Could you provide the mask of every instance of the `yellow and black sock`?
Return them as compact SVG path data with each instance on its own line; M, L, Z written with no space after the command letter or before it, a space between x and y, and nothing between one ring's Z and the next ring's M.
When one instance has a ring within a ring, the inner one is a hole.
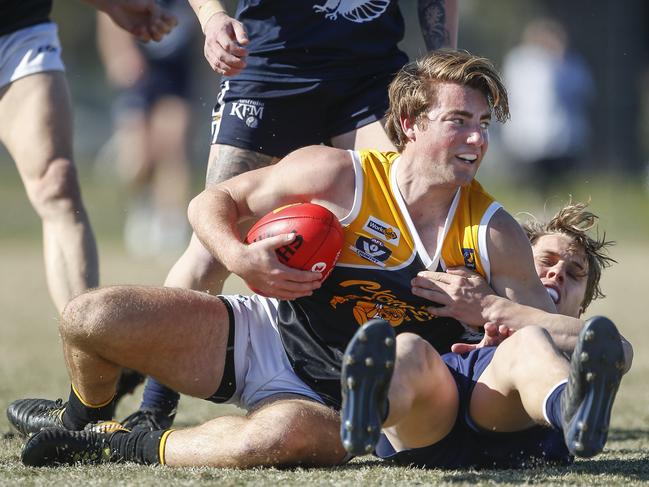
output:
M115 404L114 397L102 404L94 405L88 403L81 398L79 394L72 385L69 399L61 419L64 426L69 429L74 430L81 430L89 423L112 420L115 408Z
M137 431L133 432L119 431L113 433L109 439L109 443L111 451L111 458L123 461L128 461L146 465L157 464L165 464L164 454L167 438L173 430L160 430L152 432L144 431Z

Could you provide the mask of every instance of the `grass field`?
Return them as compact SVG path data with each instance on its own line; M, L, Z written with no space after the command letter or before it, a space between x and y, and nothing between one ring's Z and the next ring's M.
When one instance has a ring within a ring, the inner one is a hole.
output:
M649 207L646 194L634 182L618 192L611 191L610 179L584 187L562 189L564 195L571 193L581 199L592 195L592 208L602 215L602 225L618 243L612 254L620 262L605 273L602 285L609 298L593 304L589 314L605 314L612 318L635 347L635 364L623 382L616 403L607 450L594 460L578 461L573 467L514 471L433 471L388 467L369 457L355 460L347 466L333 469L267 469L244 471L205 469L173 469L124 465L51 469L27 469L18 461L22 441L12 435L4 414L0 414L0 484L5 485L257 485L508 485L531 484L572 485L639 485L649 483L649 367L645 275L649 269ZM27 203L15 175L4 162L0 171L0 207L4 210L0 222L0 407L3 411L9 402L20 397L67 397L68 385L56 329L57 315L49 299L45 286L37 220ZM84 192L99 239L103 284L126 283L160 284L172 261L134 260L126 255L121 246L119 231L124 212L122 194L111 185L105 186L85 177ZM183 398L176 425L190 425L217 415L237 411L201 401ZM497 193L512 212L531 210L537 204L520 194L503 191ZM137 405L137 398L128 398L117 411L119 418ZM244 290L239 280L230 279L226 291ZM629 207L641 215L629 221Z

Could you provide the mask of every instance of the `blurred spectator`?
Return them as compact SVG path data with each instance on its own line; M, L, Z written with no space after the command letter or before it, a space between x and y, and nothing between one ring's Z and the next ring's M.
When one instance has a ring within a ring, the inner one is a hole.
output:
M564 28L556 21L549 19L535 19L524 28L521 44L515 47L506 55L503 67L503 73L509 96L512 122L503 126L503 144L516 166L516 176L539 191L542 196L547 196L551 184L563 175L567 177L577 166L579 161L586 155L590 134L590 125L588 117L588 105L594 94L594 84L589 70L580 56L568 48L568 40Z
M177 17L178 24L175 30L158 43L143 43L118 29L104 13L98 13L98 46L109 82L119 91L114 103L115 133L108 145L114 149L119 177L128 184L131 194L124 232L125 247L134 256L151 256L178 252L183 249L189 236L189 228L185 214L190 191L190 170L187 139L191 116L190 100L192 64L191 48L197 26L192 9L185 0L166 0L158 2Z

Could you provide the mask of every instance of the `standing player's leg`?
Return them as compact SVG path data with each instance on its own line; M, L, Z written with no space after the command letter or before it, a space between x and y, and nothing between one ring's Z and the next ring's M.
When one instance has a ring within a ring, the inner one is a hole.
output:
M0 100L0 139L15 161L30 200L42 221L46 275L50 292L57 309L61 311L69 299L82 292L98 285L98 258L95 240L82 199L72 154L72 118L69 94L63 71L50 71L27 76L19 79L2 89Z

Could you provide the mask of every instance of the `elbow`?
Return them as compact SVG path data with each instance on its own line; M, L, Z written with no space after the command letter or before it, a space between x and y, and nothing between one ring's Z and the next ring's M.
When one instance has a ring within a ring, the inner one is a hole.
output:
M196 224L199 220L199 216L201 212L202 202L202 198L203 193L199 193L198 195L191 199L187 209L187 217L192 229L196 230Z

